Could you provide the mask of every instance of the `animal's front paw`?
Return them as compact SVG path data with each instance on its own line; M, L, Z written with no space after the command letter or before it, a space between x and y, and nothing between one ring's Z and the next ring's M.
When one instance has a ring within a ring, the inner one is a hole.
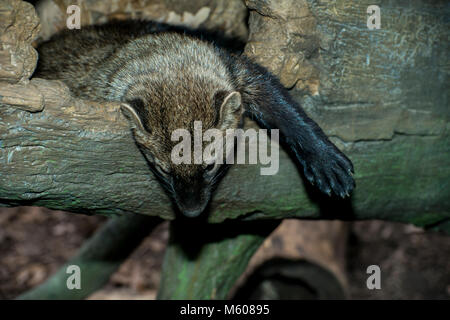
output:
M354 171L352 163L339 149L330 143L330 144L315 150L314 152L309 154L302 159L305 177L314 185L318 187L323 192L329 195L333 193L343 198L350 195L355 186L353 175Z

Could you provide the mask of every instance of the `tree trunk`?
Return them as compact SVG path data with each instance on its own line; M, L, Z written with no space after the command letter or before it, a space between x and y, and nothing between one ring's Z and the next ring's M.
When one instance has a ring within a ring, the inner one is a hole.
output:
M236 222L236 221L212 225L193 222L174 220L171 225L169 244L165 255L159 292L158 299L225 299L238 278L244 271L251 257L265 239L278 225L279 221Z

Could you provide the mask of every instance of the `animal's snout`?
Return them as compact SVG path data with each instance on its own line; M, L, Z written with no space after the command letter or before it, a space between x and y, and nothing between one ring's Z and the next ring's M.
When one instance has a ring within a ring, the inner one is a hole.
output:
M182 209L180 208L184 216L185 215L187 217L192 217L190 218L198 217L203 211L203 209L202 208L198 208Z
M204 199L204 198L197 195L195 196L189 197L187 196L183 198L179 199L177 199L177 204L180 210L185 216L190 217L196 217L200 215L205 209L208 203L208 199Z
M188 217L196 217L200 215L205 209L209 201L210 197L209 192L200 186L182 184L184 185L178 185L175 189L176 192L175 197L176 203L178 207L183 214Z

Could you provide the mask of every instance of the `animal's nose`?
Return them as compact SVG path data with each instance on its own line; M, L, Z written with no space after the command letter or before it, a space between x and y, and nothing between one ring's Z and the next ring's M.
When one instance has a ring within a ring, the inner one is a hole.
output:
M193 218L197 217L203 212L202 208L198 208L182 209L180 208L184 216L191 218Z
M184 216L189 217L196 217L200 215L205 209L209 201L210 193L199 183L192 182L188 183L184 181L179 181L175 180L174 187L175 192L174 196L176 204Z
M206 193L201 191L195 194L193 193L186 193L179 197L176 202L180 210L184 216L192 218L197 217L204 211L208 204L209 200L209 196L205 194Z
M178 206L180 210L185 216L190 217L196 217L200 215L204 210L208 202L208 200L200 194L201 190L196 192L187 192L180 195L177 202Z

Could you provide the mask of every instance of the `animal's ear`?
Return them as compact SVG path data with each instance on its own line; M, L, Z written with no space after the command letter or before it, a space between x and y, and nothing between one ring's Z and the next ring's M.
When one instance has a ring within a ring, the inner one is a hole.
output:
M220 107L219 112L219 126L223 129L234 127L236 127L241 120L243 112L243 108L241 100L241 96L239 92L235 91L234 92L218 93L215 97L223 101ZM222 95L225 98L220 99Z
M121 110L125 117L129 120L132 127L132 128L142 132L142 133L146 132L146 130L144 126L142 117L143 107L143 102L140 100L134 100L129 102L121 104Z

